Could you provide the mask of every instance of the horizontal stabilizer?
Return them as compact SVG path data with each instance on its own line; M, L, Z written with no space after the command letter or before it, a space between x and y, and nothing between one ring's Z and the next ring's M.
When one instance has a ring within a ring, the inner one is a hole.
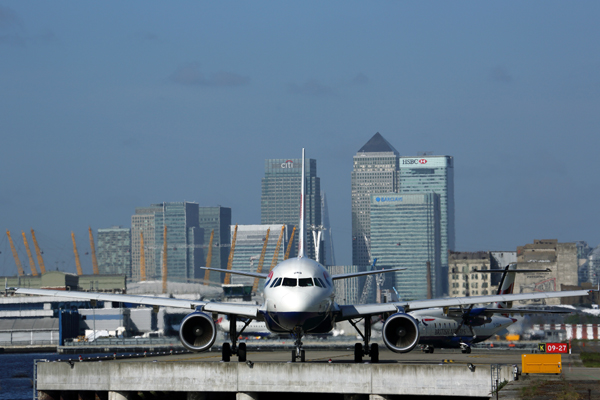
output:
M400 271L406 270L406 268L395 268L393 269L389 269L375 270L359 272L334 275L331 277L333 280L342 279L346 279L354 277L369 275Z
M222 269L214 268L200 267L201 269L206 270L214 271L224 273L228 273L240 275L266 279L269 275L266 273L260 273L250 272L231 270Z

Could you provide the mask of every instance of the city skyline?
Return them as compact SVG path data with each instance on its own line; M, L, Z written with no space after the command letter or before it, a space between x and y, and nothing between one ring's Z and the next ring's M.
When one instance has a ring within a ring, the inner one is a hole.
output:
M456 251L511 250L536 238L556 238L561 242L587 241L594 248L600 241L600 215L594 212L600 191L592 182L600 167L595 151L599 144L598 56L594 37L600 36L600 4L592 1L527 3L513 1L476 3L340 3L256 4L236 2L234 6L218 3L143 4L143 18L139 13L142 3L74 3L5 1L0 4L0 116L3 142L0 148L0 272L12 276L16 270L4 231L10 230L25 261L20 232L35 229L48 268L75 272L70 232L75 233L85 273L92 271L86 230L129 225L134 207L162 202L189 201L205 206L224 206L232 208L232 223L251 224L259 222L263 160L289 154L298 157L305 146L307 158L318 159L322 190L327 193L338 265L351 265L351 185L352 155L378 131L403 155L446 154L454 156Z

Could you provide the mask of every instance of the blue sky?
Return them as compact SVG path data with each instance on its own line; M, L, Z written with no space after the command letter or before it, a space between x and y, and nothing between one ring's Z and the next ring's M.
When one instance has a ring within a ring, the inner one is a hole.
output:
M585 240L594 247L600 243L598 204L600 100L600 3L594 1L412 2L185 2L90 2L0 1L0 275L16 273L4 231L9 229L17 240L22 262L27 265L20 232L34 227L49 266L75 272L70 232L77 236L85 271L91 272L86 227L128 226L135 207L163 201L195 201L204 206L232 206L234 224L260 223L260 184L266 158L297 158L304 146L308 157L317 159L322 190L327 193L338 264L351 264L350 176L353 154L378 131L405 156L424 151L455 157L456 250L512 250L535 239Z

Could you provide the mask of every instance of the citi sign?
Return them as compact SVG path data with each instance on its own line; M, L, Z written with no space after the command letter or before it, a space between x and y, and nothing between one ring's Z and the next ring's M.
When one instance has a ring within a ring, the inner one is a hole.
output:
M377 197L375 198L376 202L390 202L403 201L403 198L401 197Z
M403 165L410 165L419 164L423 165L427 163L428 162L427 159L403 159L402 162Z
M281 168L294 168L294 165L292 160L287 160L287 161L281 164Z

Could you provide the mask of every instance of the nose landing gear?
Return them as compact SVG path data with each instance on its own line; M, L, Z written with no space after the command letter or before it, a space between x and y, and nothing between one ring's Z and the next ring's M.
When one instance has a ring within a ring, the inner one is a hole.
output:
M294 335L296 339L295 341L295 345L296 349L292 350L292 362L297 362L295 361L300 360L300 362L305 362L305 350L301 348L303 344L301 340L303 335L302 328L297 326L298 327L295 327L293 332L292 335Z

